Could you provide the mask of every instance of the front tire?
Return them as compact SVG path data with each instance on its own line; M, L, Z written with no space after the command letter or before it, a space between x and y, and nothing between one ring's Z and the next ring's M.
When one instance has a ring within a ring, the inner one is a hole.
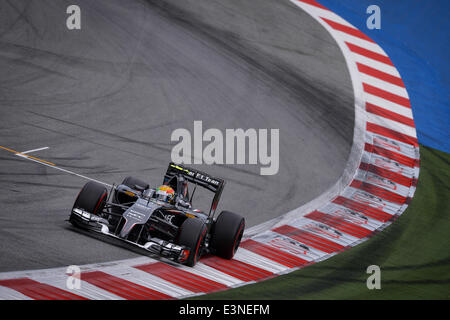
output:
M105 205L108 196L108 192L105 186L93 181L88 181L83 187L77 197L74 204L73 208L79 208L92 214L97 215L101 213Z
M240 244L245 227L245 219L241 216L232 212L226 211L222 211L219 215L213 227L210 244L209 246L212 252L217 256L227 259L232 259Z
M76 208L81 209L92 214L97 215L101 214L105 206L108 196L108 192L105 186L101 184L91 181L85 184L79 193L75 201L69 218L69 222L73 225L77 227L83 227L83 224L79 217L78 217L73 213L73 209Z
M181 225L178 237L177 244L190 248L190 252L188 257L183 264L193 267L201 256L202 246L207 232L207 228L204 222L198 219L192 218L187 218Z

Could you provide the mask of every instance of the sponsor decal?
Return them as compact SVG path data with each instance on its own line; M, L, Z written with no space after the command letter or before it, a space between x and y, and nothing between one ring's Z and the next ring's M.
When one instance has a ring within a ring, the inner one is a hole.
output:
M268 244L276 248L286 251L295 255L308 255L310 252L310 248L306 245L293 240L286 237L277 236L268 242Z
M339 218L341 218L346 221L357 225L364 225L368 224L368 218L365 216L352 210L346 208L344 209L339 209L335 210L332 214L333 214Z
M366 183L367 182L374 184L393 190L397 190L397 185L393 182L392 181L385 178L380 177L372 174L368 174L366 179Z
M374 136L373 140L374 144L391 150L400 152L401 150L401 148L399 144L395 142L384 137L378 136Z
M172 219L176 216L175 215L171 215L167 214L168 215L164 215L164 218L167 222L172 223Z
M322 235L324 235L330 238L338 239L342 237L343 234L337 230L323 224L313 223L309 223L311 224L306 224L302 226L302 230L305 230L315 234Z
M371 206L378 209L383 210L386 205L381 198L375 196L368 193L359 191L360 192L355 192L350 198L354 200Z
M379 167L392 171L396 173L401 174L405 171L404 170L401 165L394 161L389 159L385 159L377 157L376 157L374 161L374 164Z

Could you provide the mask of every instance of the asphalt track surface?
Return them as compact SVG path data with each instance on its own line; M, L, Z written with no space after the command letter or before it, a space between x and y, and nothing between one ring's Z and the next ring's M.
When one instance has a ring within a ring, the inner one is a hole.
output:
M55 164L61 168L112 184L129 175L142 177L152 185L160 184L175 143L170 141L171 132L179 127L193 131L193 120L202 120L204 128L280 129L280 168L277 175L260 176L260 165L192 166L225 178L227 182L218 210L226 209L243 214L249 227L287 212L315 198L332 186L342 174L352 145L354 120L353 92L345 61L338 47L327 31L310 17L287 1L218 1L214 0L176 1L78 1L82 17L82 30L70 31L66 28L66 8L72 2L54 1L1 1L0 17L0 146L20 152L47 147L30 155ZM0 154L0 271L36 269L100 262L136 257L139 253L118 242L103 241L75 229L66 221L75 197L86 180L20 157L2 148Z

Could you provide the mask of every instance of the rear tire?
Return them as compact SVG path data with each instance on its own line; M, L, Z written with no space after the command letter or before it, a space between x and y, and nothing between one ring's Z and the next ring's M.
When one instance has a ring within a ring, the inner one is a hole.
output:
M212 253L213 253L217 256L227 259L232 259L238 248L245 228L245 219L241 216L232 212L226 211L222 211L214 224L211 235L210 248Z
M183 223L180 228L177 243L180 245L190 248L190 252L187 260L183 264L193 267L201 256L202 246L207 232L207 228L204 222L198 219L192 218L187 218Z
M101 213L105 205L108 196L108 192L105 186L93 181L88 181L83 187L79 193L75 201L73 208L79 208L92 214L97 215Z

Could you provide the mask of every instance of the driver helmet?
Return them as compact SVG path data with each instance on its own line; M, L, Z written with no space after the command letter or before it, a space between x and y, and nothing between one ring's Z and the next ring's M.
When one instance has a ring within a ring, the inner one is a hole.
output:
M173 201L175 197L175 193L173 188L167 185L162 185L156 189L156 191L155 195L156 199L167 202L171 202Z

